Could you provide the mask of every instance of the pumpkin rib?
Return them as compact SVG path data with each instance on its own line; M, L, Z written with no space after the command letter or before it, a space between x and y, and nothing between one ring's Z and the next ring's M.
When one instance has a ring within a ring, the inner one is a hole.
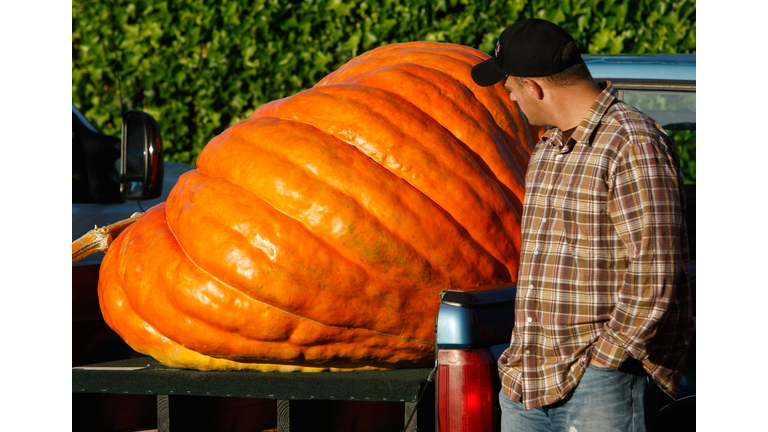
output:
M484 285L505 280L493 277L501 263L476 244L468 232L447 213L406 182L394 175L354 147L310 125L299 126L295 120L280 120L269 116L245 120L233 128L226 138L212 141L209 148L199 159L199 170L214 177L228 174L229 181L257 195L282 213L302 221L312 232L337 249L343 256L365 264L365 258L355 254L354 249L339 248L338 234L322 231L296 215L297 210L283 204L269 192L271 184L280 176L279 172L291 172L293 177L304 173L310 177L291 182L299 185L312 184L312 201L328 197L319 204L337 218L350 214L345 219L358 223L375 223L382 227L382 236L392 237L394 241L382 240L378 242L408 245L416 254L392 251L393 259L381 257L382 266L365 265L366 270L395 283L404 276L403 272L411 266L404 258L429 262L428 273L437 272L445 278L449 287L465 283L468 274L475 273L481 276L477 282ZM273 157L292 165L272 169L272 163L261 163ZM278 138L292 142L291 152L274 142ZM449 240L453 247L436 250L436 246ZM347 199L359 207L359 216L351 216L355 213ZM317 174L299 161L311 161ZM246 174L255 170L263 174L257 179ZM419 241L405 241L415 233L420 236ZM246 165L246 161L258 161L258 165ZM333 191L328 193L318 191L327 187ZM414 270L412 274L420 274L424 270ZM421 214L429 214L429 220L425 219ZM208 154L216 154L215 159L209 158ZM372 229L363 227L365 233ZM274 181L272 171L277 173ZM438 279L434 284L443 284Z
M501 190L499 185L484 174L475 161L441 126L413 105L398 96L371 87L338 84L309 89L288 98L264 105L253 113L252 117L266 116L297 120L311 125L360 149L391 172L411 184L448 212L486 250L495 258L505 264L513 280L516 276L520 235L514 227L519 226L519 217ZM462 213L467 205L488 210L471 214ZM385 122L372 123L374 118L386 118ZM352 125L356 125L354 137L349 135ZM376 117L370 115L371 110Z
M500 84L487 87L481 87L475 84L470 75L471 68L482 60L469 56L450 56L450 51L433 48L420 48L414 49L396 48L370 56L363 61L351 61L316 84L313 88L329 85L337 84L342 80L352 76L370 72L381 67L390 66L401 63L411 63L439 70L453 77L463 84L486 108L490 112L503 134L518 162L522 166L526 166L532 149L527 143L531 140L528 123L524 115L516 104L510 106L506 103L509 99L508 95ZM523 146L511 145L513 143L521 143Z
M451 72L469 69L480 61L473 57L451 55L452 51L423 48L425 49L405 50L394 49L357 61L352 61L317 83L312 89L337 84L342 80L362 73L366 73L384 66L389 66L402 63L411 63L439 70L459 79L458 75ZM475 92L474 86L482 92L487 92L488 88L475 86L472 82L465 79L460 81L471 91Z
M451 254L450 266L461 268L462 281L470 269L477 270L480 265L473 250L487 254L476 246L467 232L450 215L407 182L394 175L353 146L321 131L313 126L291 120L283 120L272 117L260 117L245 121L234 127L226 139L211 141L210 148L200 158L200 170L213 177L226 175L229 181L254 193L285 214L296 217L272 199L265 196L265 190L272 181L271 172L299 171L310 177L304 180L320 183L342 197L347 197L367 212L363 217L377 220L393 235L402 240L416 232L423 237L413 244L422 259L429 255L432 261L438 261L438 266L446 265L440 257L447 252ZM444 242L446 236L459 239L466 238L467 245L454 244L451 251L435 251L433 243ZM264 155L292 165L266 170L261 165ZM268 173L255 182L253 177L245 174L254 170ZM290 151L280 145L276 138L289 140L293 143ZM244 165L244 160L259 160L259 165ZM387 261L387 270L391 270L391 261ZM207 156L216 153L215 160ZM421 214L429 214L427 221ZM313 167L306 167L310 160ZM214 161L226 161L224 165ZM451 287L456 284L452 277ZM300 178L295 183L304 183ZM489 256L483 259L495 260ZM433 233L430 228L441 233Z
M374 330L361 327L356 327L333 325L314 320L305 316L299 315L275 306L266 302L250 296L247 294L221 280L201 267L185 253L188 260L198 269L214 280L230 290L235 291L253 301L284 314L319 325L330 328L345 330L354 330L367 332L377 334L382 336L391 337L408 341L413 342L430 345L434 345L434 342L424 340L420 340L403 336ZM205 317L193 316L203 321ZM175 236L172 229L169 224L169 231ZM180 249L184 251L182 246ZM213 323L208 324L213 325Z
M213 325L213 329L203 327L200 317L190 315L179 308L178 303L173 297L168 297L169 294L175 292L185 292L185 290L179 289L174 289L169 291L161 290L160 294L167 297L164 302L155 295L151 296L141 296L139 291L133 292L132 296L138 296L150 302L151 303L143 302L144 307L140 308L134 306L135 300L131 300L131 296L126 296L126 299L138 316L140 318L163 336L183 346L195 346L199 348L200 344L193 343L194 339L188 339L192 337L209 336L209 340L222 340L214 335L222 330ZM255 343L262 347L264 343L273 344L276 342L264 341L254 341L236 333L225 332L229 337L225 338L229 344L239 343L240 347L238 351L242 357L247 350L241 345L251 343ZM158 310L149 317L140 312L153 304L155 308L165 306L173 309L173 314L182 316L171 323L166 320L161 319L167 315ZM187 259L189 265L197 271L201 272L227 289L239 296L246 296L245 294L221 281L213 275L200 268L191 259ZM169 233L168 238L173 238L172 230L167 224L162 216L163 209L159 208L153 212L158 214L148 214L147 224L160 224L166 227ZM389 337L406 341L407 342L430 346L434 343L409 340L398 335L382 334L378 332L370 332L369 330L357 328L358 329L348 329L355 333L374 333L380 336ZM166 325L184 325L186 322L186 326L180 330L172 331L170 333L180 333L182 336L180 340L176 337L169 335L169 329L162 330ZM277 311L288 316L292 316L291 314L257 300L253 299L254 302L260 305ZM307 324L302 320L305 320L313 325L318 325L321 327L331 327L320 323L314 322L303 317L296 317L303 321L297 325ZM173 240L175 252L164 251L167 253L173 253L184 254L183 249ZM159 233L154 231L150 240L154 243L159 241L164 245L162 238L158 238ZM171 271L175 274L185 274L184 271L177 267ZM191 324L197 329L194 331L184 330ZM224 353L220 353L214 357L219 358L226 358ZM131 243L141 239L135 237L129 238ZM195 319L191 322L183 317L191 317ZM302 356L291 354L292 357L301 359ZM311 345L306 345L305 350L313 349ZM300 349L300 347L290 345L294 349ZM203 353L210 356L214 353L206 352ZM179 265L183 265L183 262L176 261ZM217 316L214 314L206 315L212 317ZM151 272L151 268L143 270ZM161 320L160 324L153 321ZM128 243L124 243L123 246L128 246ZM211 324L205 324L206 326L211 327ZM137 245L131 245L131 247L137 247ZM348 333L346 336L351 337ZM185 339L186 343L182 343Z
M308 319L311 319L313 315L321 315L329 313L314 305L320 304L326 307L331 307L341 301L345 302L351 306L345 313L340 313L330 314L326 317L340 320L357 318L361 319L365 317L357 314L357 310L376 310L369 306L365 307L361 304L354 308L356 303L364 303L369 298L365 297L360 298L360 292L342 292L353 298L339 298L331 302L322 299L312 300L314 297L307 296L302 299L305 303L314 309L309 310L298 304L300 314L285 308L285 304L280 308L271 302L279 301L280 297L289 297L294 298L303 292L302 283L295 286L288 284L280 284L278 280L276 285L270 284L270 290L275 292L276 296L267 299L253 291L248 290L247 284L243 282L238 284L237 286L233 285L232 280L224 280L213 275L206 265L201 265L194 257L187 250L184 246L184 241L179 238L179 236L173 228L173 224L169 223L169 228L173 233L181 249L191 262L202 271L214 277L223 284L225 284L255 300L272 306L277 309L296 316L303 316ZM398 297L405 296L409 294L396 291L386 292L383 286L375 291L383 294L377 297L379 309L380 313L384 313L388 310L395 309L402 307L401 303L396 301ZM371 287L375 288L381 285L380 281L372 280L367 274L363 274L364 279L359 281L362 292L367 292ZM375 317L370 318L374 325L383 325L387 323L382 317ZM319 318L313 320L326 325L341 328L347 328L348 326L332 323L320 321ZM388 298L392 294L396 302L390 306L383 299ZM280 276L284 274L290 277L290 268L285 268L280 272ZM372 324L360 321L355 321L354 325L366 326ZM337 295L338 293L326 290L327 294L331 296ZM337 268L344 269L348 266L337 263ZM376 331L371 328L359 327L367 330ZM169 202L172 204L174 198L169 197ZM189 214L192 210L186 210L184 214ZM396 327L396 323L389 323L389 325ZM311 235L312 233L307 230L306 234ZM329 277L327 278L335 281L335 278ZM220 272L225 273L224 270L219 269ZM277 291L276 287L283 287ZM336 271L334 268L327 271ZM262 283L268 282L262 279ZM320 252L315 250L316 255ZM380 332L383 334L389 334L385 332ZM347 314L352 314L349 318ZM174 218L169 217L170 221ZM343 283L341 280L337 283Z
M263 142L269 142L268 136L278 136L292 142L292 153L302 155L317 164L321 170L326 169L333 172L336 168L330 166L326 167L326 163L317 150L313 151L302 144L304 140L301 136L309 136L306 131L297 130L298 136L277 128L272 132L262 129L250 129L244 120L242 125L232 128L233 132L229 133L226 140L220 139L210 143L208 149L219 159L228 163L224 168L215 168L207 154L201 155L198 165L209 175L219 176L222 169L230 174L227 182L233 182L246 190L258 190L260 199L266 199L263 192L269 188L269 184L273 182L270 178L270 171L296 171L295 169L283 167L278 169L273 168L267 169L259 165L244 164L244 161L261 161L265 159L264 153L251 153L248 148L257 145L247 136L242 136L246 141L236 139L232 137L242 135L240 131L245 130L263 139L260 145L270 145ZM330 148L355 157L350 160L343 160L339 163L339 167L350 165L357 175L347 180L339 179L340 183L350 184L355 180L370 187L372 189L364 189L369 196L371 202L383 201L379 204L384 207L395 205L399 207L408 207L409 199L398 198L390 204L383 198L376 194L377 190L394 192L396 188L389 187L386 183L377 185L380 180L381 174L372 173L373 169L383 170L383 168L351 146L325 134L322 134L314 128L306 127L316 131L324 140L340 144ZM436 299L441 290L447 287L463 288L469 285L469 281L475 280L478 284L489 284L502 282L505 280L500 277L496 278L482 277L481 262L472 259L472 251L455 244L446 250L452 254L458 251L463 250L460 254L443 263L436 262L435 267L448 267L452 281L433 280L429 283ZM208 265L198 261L196 257L201 253L190 253L185 241L175 227L177 223L174 214L179 212L173 209L177 207L175 203L205 202L207 207L215 209L217 213L227 214L231 212L229 200L225 195L221 196L222 203L203 196L183 195L180 191L188 191L196 188L189 184L188 177L193 175L197 178L203 178L195 174L185 174L168 199L169 223L173 227L180 244L184 245L185 251L197 265L215 274L229 274L232 273L223 269L213 270ZM445 255L445 251L440 251L441 247L452 241L448 235L451 231L440 223L441 218L444 213L442 209L434 208L438 212L432 211L426 212L430 216L421 229L417 223L413 229L417 232L428 230L423 234L424 238L417 241L411 241L415 244L420 244L434 234L434 240L426 243L426 249L435 249L429 261L433 262L441 256ZM385 287L389 286L396 287L400 279L407 280L416 280L413 275L398 275L388 284L379 274L384 275L385 270L398 270L402 265L392 266L388 261L383 263L384 268L375 269L368 267L368 273L376 276L376 284L384 283ZM410 192L416 198L426 199L421 193L414 190L401 180L384 171L383 173L392 178L396 183L405 185L405 191ZM258 182L248 185L240 184L246 180L255 181L256 177L250 176L244 180L238 180L236 173L246 174L252 172L261 172ZM214 264L225 261L225 259L216 257L206 243L203 244L205 256L208 260L213 260ZM293 288L290 286L285 286L279 290L273 283L269 283L270 289L283 296ZM286 123L275 119L265 119L261 118L249 121L255 123L276 125L276 122ZM233 205L247 214L256 214L253 210L249 210L245 205L232 201ZM334 282L334 286L361 286L366 282L352 283L339 281ZM405 221L400 217L394 216L384 219L393 219L396 224L414 225L414 223ZM242 291L245 282L233 282L232 278L227 278L224 282L235 286ZM307 184L322 184L310 179L299 179L292 183ZM204 225L208 227L208 236L217 235L212 223L206 222ZM274 209L281 214L291 213L273 203L270 209ZM233 240L225 239L216 237L216 243L234 244ZM186 216L191 214L194 207L187 206L182 213ZM239 223L240 219L225 222L224 226L232 226ZM288 266L282 271L278 273L289 275L291 270ZM318 174L322 177L334 177L320 170ZM352 160L356 160L364 163L359 166L353 166ZM301 249L295 249L291 255L301 255ZM257 218L273 219L275 218L265 214ZM361 310L370 310L370 307L360 307ZM298 127L298 125L284 124L284 126ZM417 204L418 208L425 210L422 204ZM349 185L350 191L354 190L356 186ZM196 222L194 226L203 225L203 222ZM327 303L334 303L347 300L336 300ZM382 320L377 319L376 324L382 324ZM308 302L313 303L312 297L308 297ZM271 235L267 233L264 238L269 239ZM282 306L283 310L295 311ZM370 171L373 179L367 178ZM403 296L411 296L411 293L404 293ZM306 231L306 235L317 234ZM295 235L289 234L287 238L291 238ZM444 219L452 223L453 219ZM495 261L489 255L487 259ZM493 267L489 267L489 272L493 271ZM374 293L377 298L383 296ZM312 147L319 147L316 142ZM435 233L428 231L435 228ZM284 148L279 146L275 151ZM240 195L246 192L235 192ZM322 311L314 312L323 315ZM382 288L388 291L392 288ZM322 243L329 244L330 240ZM263 298L258 296L256 298L261 300ZM309 194L302 192L303 196ZM431 204L430 200L424 202ZM276 243L278 249L282 248ZM331 213L337 213L332 209ZM335 280L329 276L329 280ZM363 288L363 292L369 291ZM381 304L385 305L383 299ZM298 286L304 283L297 283ZM317 251L312 253L317 255ZM421 288L426 289L426 285ZM339 315L337 311L334 315ZM208 242L205 238L203 241Z
M100 283L100 302L107 302L120 305L120 321L110 320L111 309L106 309L104 315L105 319L109 325L125 338L127 343L136 351L152 356L167 366L179 368L192 368L202 370L255 370L265 372L306 372L372 370L392 369L393 365L335 367L323 366L305 366L268 363L247 363L207 356L182 346L158 332L155 328L138 316L120 289L113 289L105 290ZM116 294L123 295L117 299L111 299Z
M322 130L338 137L367 154L374 160L412 185L417 186L413 180L419 175L406 176L398 171L410 171L411 165L401 166L400 162L409 158L395 158L380 151L374 146L372 141L363 140L357 135L348 135L349 128L341 130ZM513 251L492 254L495 258L505 263L510 272L513 281L516 276L517 260L519 245L519 233L511 232L508 237L512 242ZM322 129L317 123L299 118L297 115L282 115L269 110L280 106L279 102L283 102L288 100L283 100L268 104L255 112L251 117L268 116L295 120ZM482 245L482 239L486 232L481 229L476 229L478 223L456 220L466 228L470 226L475 233L472 237ZM367 124L376 124L380 126L384 124L396 124L385 116L374 114L374 119L369 119L360 122ZM491 215L487 231L494 231L494 226L499 227L507 226L498 215ZM444 208L456 219L456 215L450 211L450 206L446 206L445 200L435 200L435 196L444 196L440 194L427 194L430 198ZM479 172L475 172L494 188L500 188L500 185L489 178L477 167ZM519 218L511 202L507 210L511 211L513 220L511 226L518 226ZM480 198L476 190L482 190L484 186L468 189L469 193L465 198L469 196L479 200ZM443 180L450 182L460 178L470 179L474 176L452 176L444 175ZM451 134L436 124L432 130L441 129L453 142L457 142ZM500 189L498 194L494 193L486 195L494 199L506 196ZM438 168L449 169L455 168L457 164L447 164ZM417 187L422 193L426 193L422 183ZM361 103L357 106L369 108L369 104ZM352 104L345 100L344 104L348 109ZM477 165L468 152L466 156L472 159L472 164ZM407 101L402 100L397 103L409 105ZM402 140L418 144L418 140ZM423 114L417 107L411 107L419 113ZM479 207L485 207L487 203L481 203ZM428 178L434 173L426 172ZM454 150L454 146L449 148L449 152ZM307 106L313 106L313 103L308 103ZM375 119L381 119L381 122L376 122ZM427 122L434 121L427 118ZM512 261L505 260L512 257ZM453 190L449 186L448 190Z
M218 283L227 288L238 293L243 296L266 307L298 319L307 321L325 327L342 330L353 330L372 333L383 336L390 337L423 344L434 345L434 342L424 340L420 340L403 336L374 330L361 327L353 327L327 324L280 308L261 300L254 298L221 280L214 275L208 272L197 264L189 256L185 254L188 260L199 270ZM205 321L206 316L187 315L187 316L201 320L212 326L216 326L214 322ZM173 233L172 229L169 225L169 230Z
M518 215L522 213L522 201L525 192L523 186L525 173L490 114L471 91L454 79L440 70L410 63L399 63L394 65L381 67L372 71L351 76L340 81L340 84L357 84L377 88L400 96L434 119L457 139L457 141L472 153L476 161L490 177L503 186ZM403 86L402 82L407 82L409 86Z
M475 53L464 50L456 49L454 45L450 47L428 44L392 44L369 51L351 60L335 71L325 77L318 82L314 87L338 83L339 80L351 75L351 71L359 68L361 64L373 61L379 61L396 57L404 53L418 55L426 57L424 63L417 63L425 66L429 66L429 56L436 56L449 57L458 61L472 65L479 63L483 58Z

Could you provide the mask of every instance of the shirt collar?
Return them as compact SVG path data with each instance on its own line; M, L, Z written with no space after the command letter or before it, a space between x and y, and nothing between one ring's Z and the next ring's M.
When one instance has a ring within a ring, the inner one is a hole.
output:
M541 138L551 145L560 147L559 153L566 153L570 151L576 143L582 143L590 145L589 138L595 130L606 111L617 98L617 93L610 81L597 83L603 89L591 106L585 116L581 121L567 142L563 144L561 130L555 127L549 130Z

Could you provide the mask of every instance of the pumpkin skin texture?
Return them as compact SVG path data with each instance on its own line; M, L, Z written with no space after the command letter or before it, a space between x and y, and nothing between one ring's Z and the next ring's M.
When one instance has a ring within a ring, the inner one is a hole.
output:
M379 369L431 366L434 353L434 322L440 292L515 281L518 267L524 172L531 146L531 130L522 114L501 89L470 86L469 69L488 56L469 48L446 44L420 42L387 46L363 54L304 92L260 106L252 115L211 140L197 159L197 168L181 176L165 203L155 206L114 240L102 263L98 290L105 320L131 347L172 367L206 370L249 369L264 371L302 371Z
M527 158L513 153L499 128L487 110L476 108L473 94L459 82L443 72L430 68L407 63L392 65L340 80L341 84L356 84L381 89L401 97L435 120L456 138L474 158L486 174L498 183L502 188L518 214L522 213L522 200L524 196L524 168ZM409 87L401 86L401 82L409 82Z
M489 57L471 48L450 44L444 44L429 42L415 42L388 45L368 52L352 60L318 82L317 86L335 84L351 76L358 75L386 66L408 63L420 64L446 73L457 80L473 93L479 102L486 107L500 128L512 151L519 156L524 171L536 140L532 140L528 130L530 126L517 105L509 102L509 95L501 84L487 87L478 86L471 78L471 68Z

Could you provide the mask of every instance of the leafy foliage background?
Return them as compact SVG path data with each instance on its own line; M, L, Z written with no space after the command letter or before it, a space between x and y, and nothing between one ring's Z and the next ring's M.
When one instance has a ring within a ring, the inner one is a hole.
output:
M627 53L695 52L696 30L695 0L319 0L290 1L284 0L72 0L72 98L74 104L105 134L120 135L122 111L140 108L153 116L161 127L165 160L192 163L208 141L232 124L247 117L259 105L304 90L357 55L384 44L420 40L458 43L491 52L501 31L519 19L537 17L556 22L574 36L584 54Z

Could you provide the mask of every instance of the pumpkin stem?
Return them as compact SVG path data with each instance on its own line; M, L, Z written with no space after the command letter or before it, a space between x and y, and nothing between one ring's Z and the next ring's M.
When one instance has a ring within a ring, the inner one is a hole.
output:
M123 230L141 218L144 213L136 212L131 217L108 225L101 228L96 227L72 243L72 263L76 262L96 252L103 252L107 251L113 239L119 235Z

